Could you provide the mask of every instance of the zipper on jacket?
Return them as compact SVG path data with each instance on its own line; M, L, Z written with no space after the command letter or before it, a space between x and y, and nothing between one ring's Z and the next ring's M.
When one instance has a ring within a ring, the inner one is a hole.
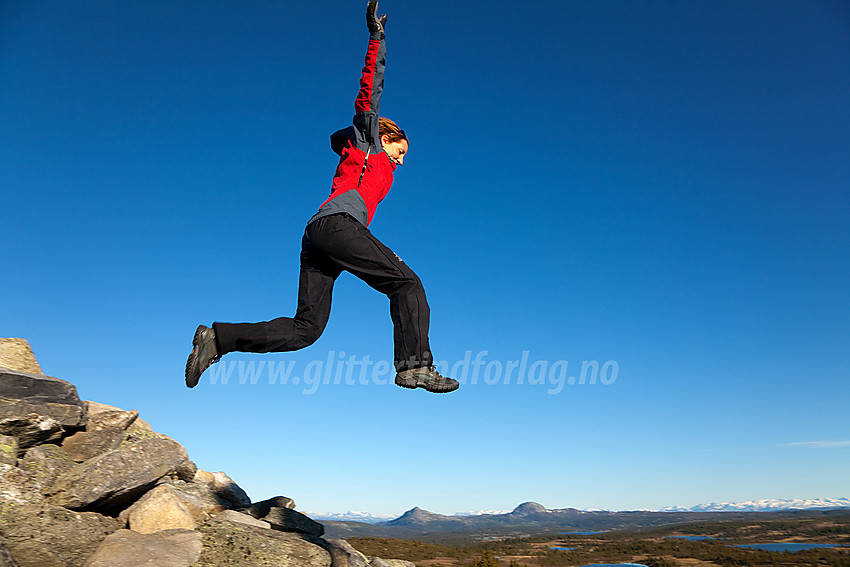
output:
M370 154L370 151L371 147L368 147L364 161L363 167L359 178L357 187L359 188L362 182L362 180L364 176L367 169L368 158Z

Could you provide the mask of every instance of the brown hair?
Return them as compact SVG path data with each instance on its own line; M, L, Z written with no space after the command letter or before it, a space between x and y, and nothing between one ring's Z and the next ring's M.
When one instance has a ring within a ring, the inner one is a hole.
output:
M380 137L387 136L389 142L399 142L402 140L409 141L404 131L398 127L398 125L393 121L384 117L379 117L379 133Z

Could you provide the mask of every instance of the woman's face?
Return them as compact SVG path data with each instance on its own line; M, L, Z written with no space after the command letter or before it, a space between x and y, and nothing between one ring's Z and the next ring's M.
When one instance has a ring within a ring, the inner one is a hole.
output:
M389 142L387 136L383 136L381 140L383 149L388 155L391 161L397 165L402 165L403 163L404 157L409 148L408 141L403 139L401 141L393 142Z

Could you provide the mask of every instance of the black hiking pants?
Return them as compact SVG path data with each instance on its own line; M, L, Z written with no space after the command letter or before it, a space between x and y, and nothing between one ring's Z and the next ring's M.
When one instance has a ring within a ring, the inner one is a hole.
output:
M394 326L394 364L397 371L431 365L432 359L428 339L430 311L421 281L413 271L362 224L345 213L322 217L312 222L306 227L302 242L297 310L294 318L283 317L260 323L214 323L217 344L220 354L236 351L261 353L294 351L305 347L316 341L324 330L330 314L332 291L335 280L344 271L350 272L389 298L391 318Z

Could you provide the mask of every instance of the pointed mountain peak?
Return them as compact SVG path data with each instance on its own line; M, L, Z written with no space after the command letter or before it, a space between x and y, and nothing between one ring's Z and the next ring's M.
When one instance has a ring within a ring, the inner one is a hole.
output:
M401 524L422 523L432 521L443 518L443 516L422 509L418 507L414 507L406 512L398 518L390 522L392 524Z

